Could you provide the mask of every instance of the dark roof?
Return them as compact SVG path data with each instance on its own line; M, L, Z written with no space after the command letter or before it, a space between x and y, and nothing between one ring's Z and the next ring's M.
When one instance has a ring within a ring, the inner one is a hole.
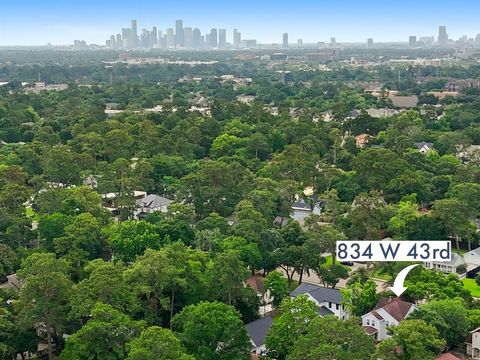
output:
M295 297L304 294L308 294L319 303L324 302L330 302L334 303L339 304L343 302L343 297L339 289L335 289L327 288L311 284L301 283L289 296Z
M384 318L379 314L378 313L376 310L372 310L371 314L379 320L384 320Z
M378 330L370 326L363 326L364 331L368 334L370 335L374 334L378 332Z
M407 315L411 308L414 304L410 302L401 299L397 297L398 298L382 298L377 304L374 310L383 309L399 322L403 320Z
M318 314L323 317L324 316L334 315L334 313L329 309L324 306L322 306L317 309Z
M255 275L250 277L245 280L245 283L258 293L263 293L265 289L264 288L264 279L263 277L258 275Z
M272 316L267 316L262 318L261 318L250 323L245 325L248 334L255 346L258 347L264 344L266 336L273 322Z

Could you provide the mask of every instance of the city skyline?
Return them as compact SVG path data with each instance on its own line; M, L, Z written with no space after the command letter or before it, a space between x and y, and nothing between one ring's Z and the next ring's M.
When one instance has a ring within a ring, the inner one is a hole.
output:
M159 29L175 28L175 21L182 18L184 27L198 27L204 35L212 28L226 29L228 42L232 43L232 33L235 28L240 30L244 39L256 39L262 44L282 44L282 34L287 32L291 43L303 38L303 43L329 42L333 36L337 42L364 42L371 37L376 42L407 42L409 37L415 34L418 38L438 35L438 25L446 25L449 31L450 38L473 37L480 31L475 14L480 10L480 4L472 4L468 1L460 0L455 3L455 12L449 4L426 0L419 4L409 0L396 5L375 0L360 3L349 0L336 5L326 1L301 1L294 4L268 0L260 3L249 0L244 1L240 7L213 1L202 3L185 0L181 6L172 3L141 0L136 2L134 8L126 1L105 1L101 3L86 0L79 4L59 4L52 0L47 0L40 3L32 0L26 0L21 6L17 4L2 4L4 19L0 25L0 46L19 45L71 44L76 39L84 40L88 43L104 44L110 34L115 34L133 18L138 20L139 36L142 28L151 29L154 25Z

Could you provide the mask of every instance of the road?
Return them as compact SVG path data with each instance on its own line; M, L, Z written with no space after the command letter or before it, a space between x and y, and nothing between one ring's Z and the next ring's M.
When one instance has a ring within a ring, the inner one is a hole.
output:
M312 271L310 275L306 274L303 275L302 282L307 283L318 285L322 285L322 284L318 276ZM373 280L377 286L377 292L382 292L387 289L388 285L385 281L379 280ZM339 288L346 288L346 284L348 279L340 279L336 287ZM363 264L355 263L352 267L350 267L351 271L355 270L362 267L367 267ZM293 279L298 281L299 279L298 274L294 274ZM280 268L276 269L286 276L284 270Z

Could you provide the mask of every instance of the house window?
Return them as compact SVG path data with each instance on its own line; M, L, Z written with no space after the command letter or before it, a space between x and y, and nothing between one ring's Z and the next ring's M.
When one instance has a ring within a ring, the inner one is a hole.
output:
M336 310L339 310L340 307L339 304L336 304Z
M375 320L372 319L372 326L375 326Z
M370 325L370 321L368 318L366 321L366 325L369 326Z
M333 303L329 302L329 308L332 308L332 304Z

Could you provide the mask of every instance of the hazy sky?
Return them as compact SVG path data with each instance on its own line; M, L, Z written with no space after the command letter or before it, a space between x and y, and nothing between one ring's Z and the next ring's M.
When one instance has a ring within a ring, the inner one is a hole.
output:
M42 45L48 42L55 44L71 44L75 38L102 45L109 35L119 33L122 27L128 27L132 18L137 18L139 31L143 28L150 28L155 25L160 29L174 26L175 19L184 19L184 26L199 27L204 33L213 27L228 29L227 41L231 42L231 30L236 27L242 32L242 38L254 38L263 43L281 42L283 32L289 32L291 43L300 37L306 42L329 41L330 37L336 37L338 42L364 41L371 36L376 41L408 41L408 35L426 36L437 35L438 25L447 25L449 36L455 38L465 35L471 37L480 32L480 1L476 0L291 0L225 0L221 1L199 0L153 0L78 0L55 1L51 0L0 0L0 45Z

